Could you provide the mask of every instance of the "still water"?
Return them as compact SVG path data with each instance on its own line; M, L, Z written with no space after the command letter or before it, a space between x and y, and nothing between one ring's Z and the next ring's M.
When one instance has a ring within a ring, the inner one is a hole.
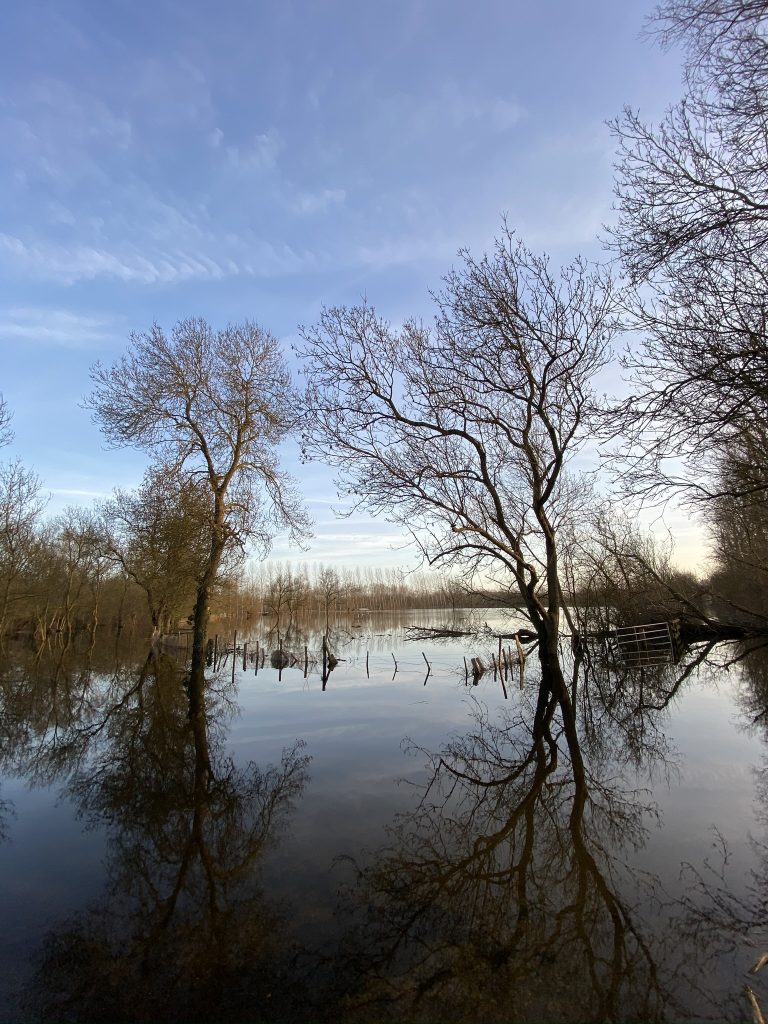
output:
M749 1020L746 983L768 1010L768 978L748 970L768 946L767 675L760 652L724 668L740 651L715 649L705 661L625 673L595 658L577 680L576 729L568 731L556 702L540 702L535 655L528 660L522 689L515 668L504 682L491 671L474 681L464 662L480 654L487 664L496 643L489 637L408 641L407 626L443 623L445 612L374 613L332 629L331 647L339 660L323 684L318 630L281 638L298 662L282 670L269 664L277 637L253 633L267 659L228 659L210 679L203 715L191 721L180 652L153 653L106 644L89 653L12 651L0 669L2 730L0 800L0 1021L414 1021ZM493 610L473 614L490 632L516 629L514 621Z

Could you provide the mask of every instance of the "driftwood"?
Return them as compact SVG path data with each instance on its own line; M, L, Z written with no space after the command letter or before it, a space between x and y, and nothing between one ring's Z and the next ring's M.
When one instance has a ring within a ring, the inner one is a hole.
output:
M404 631L406 641L412 641L422 639L449 639L467 637L472 637L477 635L476 631L459 630L446 627L432 627L408 626Z
M404 633L406 641L413 641L422 639L427 640L453 639L471 637L475 639L490 638L501 640L511 640L515 639L524 644L532 643L538 640L537 634L529 629L523 628L507 633L499 633L486 626L471 630L460 630L447 627L433 627L411 626L405 629Z

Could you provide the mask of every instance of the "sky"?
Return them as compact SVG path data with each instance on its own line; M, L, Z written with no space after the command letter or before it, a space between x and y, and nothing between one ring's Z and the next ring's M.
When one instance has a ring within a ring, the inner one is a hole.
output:
M315 323L323 306L369 300L390 321L432 314L430 296L465 245L478 254L490 247L504 214L526 244L565 264L578 254L600 259L600 228L611 220L613 141L606 123L627 103L653 121L681 94L680 54L663 52L641 32L653 5L642 0L301 0L224 0L12 0L4 7L0 62L0 389L14 414L15 442L1 457L18 457L42 478L51 514L139 483L146 460L139 452L107 450L82 401L89 390L89 369L98 359L108 365L124 351L130 331L200 315L216 326L248 318L271 330L289 350L299 325ZM284 464L296 476L316 523L309 551L293 551L278 537L273 555L346 564L413 564L394 527L359 515L335 519L333 474L322 465L303 466L289 447ZM694 561L702 545L692 524L672 521L681 562Z

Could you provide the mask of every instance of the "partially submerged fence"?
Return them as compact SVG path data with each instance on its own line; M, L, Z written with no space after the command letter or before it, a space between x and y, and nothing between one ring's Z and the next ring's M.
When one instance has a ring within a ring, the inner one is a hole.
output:
M617 654L627 667L646 667L666 664L675 662L675 644L672 630L668 621L647 624L617 627L613 632Z

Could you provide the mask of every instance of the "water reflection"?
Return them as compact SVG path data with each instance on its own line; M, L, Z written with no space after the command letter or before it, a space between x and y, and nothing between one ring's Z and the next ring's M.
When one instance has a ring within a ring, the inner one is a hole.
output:
M649 895L650 879L641 888L622 865L621 853L643 843L654 809L640 793L628 791L616 777L610 782L588 771L576 733L566 727L557 698L546 692L528 712L495 723L478 704L472 730L437 753L425 751L430 775L416 810L400 818L390 830L391 843L361 875L355 898L366 908L347 948L348 962L355 961L356 980L347 999L350 1020L407 1020L412 1021L659 1020L670 1000L663 986L653 943L634 913L633 899Z
M299 742L286 751L278 767L238 766L224 753L221 694L185 689L183 671L171 657L152 651L136 671L120 670L99 686L92 680L87 715L60 719L49 691L47 727L26 750L23 767L41 783L68 777L67 788L86 824L105 829L108 836L107 881L102 899L48 937L28 999L28 1008L35 1017L47 1021L277 1019L301 998L294 975L286 985L292 953L284 934L280 910L265 897L259 882L259 864L266 848L276 841L306 783L308 761ZM40 693L28 706L38 717L43 703Z
M756 821L762 834L749 834L747 841L753 867L745 873L739 853L713 823L709 848L701 858L682 865L683 892L675 901L670 923L679 945L686 951L689 962L695 963L699 979L697 987L705 1004L723 1019L737 1019L745 1015L744 982L758 992L763 1012L768 1002L765 991L766 953L768 949L768 757L763 753L760 763L753 768ZM743 714L743 729L768 739L768 646L760 640L719 645L714 654L721 672L738 668L741 672L738 702Z
M11 802L3 799L0 794L0 844L9 838L10 826L10 822L13 816L13 806Z
M748 720L768 738L768 642L761 640L728 646L728 654L721 662L727 670L737 664L742 667L744 684L740 693L740 703Z
M669 713L713 653L701 646L680 664L629 671L604 651L584 647L562 655L566 691L555 694L529 676L504 713L474 700L470 726L449 742L418 751L429 772L418 801L392 822L385 846L361 858L357 849L336 849L362 863L342 905L334 941L329 941L328 905L317 908L322 945L306 926L299 946L290 924L296 908L280 902L262 884L262 863L297 810L308 779L308 759L298 743L273 768L237 764L228 754L228 730L238 696L229 664L202 689L191 689L180 663L156 650L138 661L91 651L86 661L58 651L0 671L4 731L0 743L2 766L39 786L61 785L87 826L104 831L108 840L106 879L101 897L48 936L27 995L27 1014L48 1021L146 1020L360 1021L657 1021L680 1018L695 1005L690 993L747 937L759 948L768 902L768 868L759 868L747 891L733 886L718 862L691 865L685 892L669 894L654 876L639 871L635 856L657 824L656 806L642 786L649 779L675 780L678 758L665 732ZM766 651L730 650L726 661L746 654L741 704L756 731L768 729ZM719 978L697 1007L703 1017L745 1010L738 977ZM368 681L362 656L372 644L342 633L328 636L342 679L348 655L360 658L356 671ZM281 635L266 646L302 654L320 645L307 634ZM334 716L338 689L305 705ZM757 841L752 850L768 866L768 847ZM388 633L379 652L388 657L395 642ZM459 669L450 697L465 693ZM766 799L768 767L757 793ZM302 925L311 924L314 910L303 910ZM248 683L239 661L236 681ZM317 667L324 689L329 677Z

